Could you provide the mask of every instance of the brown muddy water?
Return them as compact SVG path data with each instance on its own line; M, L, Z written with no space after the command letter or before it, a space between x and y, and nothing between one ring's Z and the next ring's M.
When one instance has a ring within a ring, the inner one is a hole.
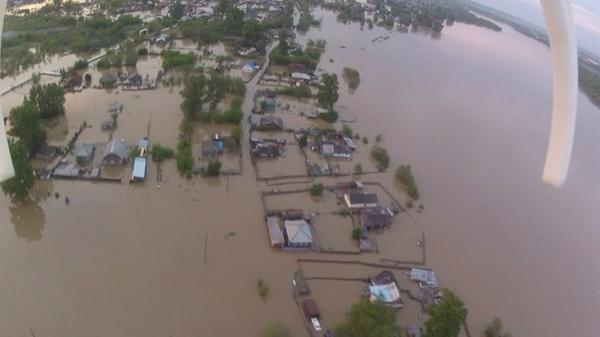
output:
M392 159L392 168L401 163L411 163L423 197L425 212L413 215L427 236L427 263L437 271L442 285L455 289L468 305L471 332L478 336L487 322L498 315L515 336L595 336L593 318L600 309L600 252L597 247L600 189L597 169L600 164L600 140L597 136L600 114L582 94L573 160L567 184L559 191L543 185L540 179L549 128L551 104L551 78L548 48L505 27L501 33L456 23L435 39L420 33L391 33L379 28L361 31L359 25L340 25L330 12L316 11L316 18L323 18L322 27L298 38L302 40L322 38L329 42L320 67L341 77L341 69L347 65L360 71L361 83L353 95L342 89L339 105L358 116L358 124L351 126L373 144L376 134L382 134ZM173 160L163 164L163 182L157 184L154 164L150 165L148 181L142 185L78 182L55 180L36 185L36 201L25 205L13 205L2 195L0 201L0 336L30 336L30 327L37 336L235 336L259 336L267 323L284 322L299 337L307 334L290 293L290 280L299 256L319 257L314 253L276 252L269 247L258 191L273 188L257 183L244 145L243 176L186 180L178 177ZM180 117L177 87L137 93L88 91L67 95L67 118L70 127L89 115L96 124L109 114L104 111L106 105L115 100L125 104L120 137L132 142L144 135L150 118L150 140L174 146ZM348 306L358 299L358 285L317 282L313 286L327 325L338 323ZM391 256L411 256L418 229L393 228L381 255L362 255L360 259L372 261ZM311 274L334 273L362 277L371 272L357 268L340 269L319 265L306 267ZM265 302L258 297L255 284L262 276L270 285L271 293ZM396 194L401 195L390 173L367 176L385 183ZM296 208L308 203L292 197L276 201L284 207ZM346 233L339 240L329 231L322 236L333 245L347 245ZM418 315L414 307L401 312L401 322L412 322ZM94 128L83 133L90 141L106 137ZM249 112L256 79L250 84L244 108ZM375 43L370 42L382 34L390 39Z

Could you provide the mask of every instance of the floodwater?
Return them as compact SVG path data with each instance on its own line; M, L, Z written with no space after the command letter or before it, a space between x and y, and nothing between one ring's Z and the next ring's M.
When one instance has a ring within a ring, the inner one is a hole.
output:
M382 134L394 166L410 162L422 194L426 211L414 216L420 228L394 228L381 241L381 255L361 255L360 260L375 261L382 257L411 256L419 229L424 229L427 237L427 263L437 271L441 284L455 290L468 304L470 332L478 336L487 322L498 315L515 336L594 336L593 315L600 311L600 252L597 248L600 189L597 169L600 164L600 139L596 136L600 113L582 94L580 102L577 133L570 175L564 187L558 191L542 184L540 180L549 128L551 104L551 78L548 48L505 27L502 33L456 23L434 39L423 33L390 33L380 28L361 31L359 25L339 25L332 13L316 10L315 17L323 19L321 28L299 37L299 41L322 38L329 42L319 68L339 73L345 65L360 70L361 84L352 95L341 82L340 104L356 116L359 122L351 127L374 143L375 135ZM2 195L0 200L0 336L30 336L30 328L39 336L190 336L258 336L270 322L283 322L298 336L307 334L290 292L290 281L299 256L319 257L314 253L274 251L269 246L258 191L273 188L256 182L246 143L243 148L243 176L185 180L176 173L174 160L163 163L163 181L158 183L152 162L146 184L136 185L53 180L36 185L34 202L14 206ZM115 100L124 104L118 136L132 142L146 134L149 120L151 141L175 146L180 118L177 87L145 92L107 92L91 89L67 96L67 119L72 126L88 116L95 126L105 117L105 106ZM319 282L313 287L328 326L341 320L344 312L358 297L358 285ZM345 270L319 265L305 268L310 274L341 273L363 278L369 271L351 267ZM393 180L393 169L382 175L369 175L367 179L383 181L394 194L402 195ZM272 288L266 301L259 299L255 284L260 277ZM301 196L275 201L282 207L296 208L306 203ZM347 233L337 240L334 233L326 232L327 246L347 245ZM412 308L401 311L401 322L412 322L419 314ZM107 137L93 127L81 135L90 141ZM256 79L250 83L244 108L251 111ZM378 36L390 36L373 43Z

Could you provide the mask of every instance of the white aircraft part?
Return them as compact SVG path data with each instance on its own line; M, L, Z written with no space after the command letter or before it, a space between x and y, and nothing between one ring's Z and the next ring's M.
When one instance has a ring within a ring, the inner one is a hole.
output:
M553 105L552 120L549 143L542 179L545 183L555 187L560 187L565 181L568 171L573 143L576 122L578 87L578 70L577 47L572 15L571 6L568 0L540 0L543 10L546 22L550 46L553 72Z
M14 176L14 170L13 165L8 146L6 132L3 119L0 122L0 182L1 182ZM2 32L5 11L6 5L6 0L0 0L0 32ZM1 106L0 108L0 117L3 117Z

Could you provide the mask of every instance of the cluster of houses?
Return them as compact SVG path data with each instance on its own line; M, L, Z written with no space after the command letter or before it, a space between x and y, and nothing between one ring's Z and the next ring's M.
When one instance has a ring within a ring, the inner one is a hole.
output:
M93 167L93 163L97 148L100 144L88 143L81 143L76 145L73 155L75 159L75 164L66 159L61 160L52 172L52 177L67 178L86 178L91 179L100 177L100 171L99 167ZM125 164L128 160L128 146L122 139L114 138L103 146L102 158L100 160L100 165L113 166L117 166Z
M307 147L313 151L321 153L324 156L328 158L350 159L353 153L356 149L356 145L353 140L340 132L329 131L313 128L308 129L302 129L297 132L297 138L306 137L307 141Z
M271 245L274 248L305 249L311 249L313 246L313 232L311 222L311 216L300 212L283 212L281 213L273 214L266 216L266 221L270 239Z

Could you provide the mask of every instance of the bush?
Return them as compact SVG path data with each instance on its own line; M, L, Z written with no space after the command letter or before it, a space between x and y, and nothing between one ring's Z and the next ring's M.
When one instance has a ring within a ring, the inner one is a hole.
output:
M257 288L259 296L264 300L268 295L270 291L270 289L268 285L264 279L260 278L257 282Z
M339 117L338 113L336 111L332 110L331 109L328 113L322 114L319 115L319 118L327 122L331 123L335 123Z
M311 196L316 197L321 197L324 189L324 186L320 183L316 183L318 184L314 184L309 188L309 192Z
M173 149L163 146L159 143L155 143L152 147L151 153L153 161L160 163L165 160L168 159L172 158L175 154Z
M192 153L192 148L190 143L185 139L181 139L178 144L177 161L177 168L180 173L188 178L192 176L193 170L194 161Z
M388 168L389 166L389 161L390 159L386 149L378 145L377 145L372 148L371 155L372 159L377 163L377 168L382 171Z
M419 200L420 194L416 185L414 178L412 174L411 165L402 165L398 167L396 173L396 177L403 185L406 192L411 198L415 200Z
M196 56L193 52L183 53L176 51L170 50L166 50L161 53L161 56L163 61L162 65L164 70L167 70L178 67L191 67L195 64L196 60Z
M343 124L342 131L343 134L348 137L352 138L353 134L354 133L352 128L346 124Z
M375 139L376 141L377 142L381 142L383 137L381 134L378 134Z
M239 124L243 118L243 112L241 107L242 105L242 100L238 98L232 101L230 106L227 110L223 112L221 119L219 122L231 124Z
M222 165L220 161L218 160L212 160L206 165L205 175L210 177L214 177L219 176L221 167Z
M352 231L352 239L356 240L357 242L362 236L362 228L358 227L355 227Z
M238 144L240 144L241 139L242 131L241 127L238 125L234 127L231 132L231 138Z
M74 70L81 70L87 67L88 66L88 62L84 59L78 59L74 64L72 68Z
M343 67L343 77L346 81L350 89L355 90L358 86L360 83L360 76L359 72L355 69L347 67Z
M276 90L277 94L298 97L312 97L312 93L310 87L307 85L302 85L300 86L286 87Z
M147 56L148 54L148 49L144 47L142 47L138 49L137 50L138 55L144 57L142 56Z
M241 96L245 96L246 90L246 85L244 81L240 78L229 78L230 84L230 93L234 95Z
M362 165L360 164L356 164L353 169L353 173L354 175L358 175L363 173Z
M298 141L299 145L301 148L305 148L307 146L308 140L308 136L305 134L303 134L299 139Z

